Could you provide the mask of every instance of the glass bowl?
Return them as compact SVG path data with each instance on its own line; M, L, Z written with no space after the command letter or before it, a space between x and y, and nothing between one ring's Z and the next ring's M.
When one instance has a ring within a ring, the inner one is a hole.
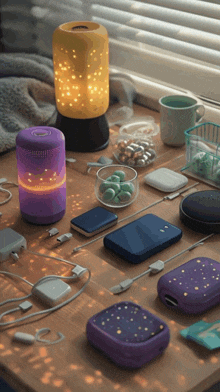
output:
M114 153L113 151L114 156L118 162L126 165L132 167L145 167L152 163L157 157L155 149L155 145L153 142L152 138L148 137L140 138L141 137L130 136L125 134L119 136L116 141L114 148Z
M131 167L145 167L152 163L157 157L156 152L156 147L153 141L153 136L157 135L159 131L159 126L155 122L154 117L149 116L143 117L135 118L121 127L119 130L119 135L117 139L116 143L114 147L114 156L119 163L127 165Z
M137 137L142 139L143 140L146 138L152 137L158 134L159 132L159 127L155 122L154 118L150 116L146 116L148 117L141 117L132 119L128 122L119 128L119 133L121 136L126 135L130 137Z
M134 202L137 197L139 192L139 188L138 177L136 170L128 166L120 165L109 165L103 167L98 170L96 176L95 189L95 193L97 198L100 202L106 206L115 208L119 208L127 206Z

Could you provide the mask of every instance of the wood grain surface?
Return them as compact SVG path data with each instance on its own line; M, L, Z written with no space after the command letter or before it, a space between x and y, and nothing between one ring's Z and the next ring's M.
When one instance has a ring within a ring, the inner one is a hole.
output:
M133 277L146 270L151 263L159 259L165 260L203 238L204 234L196 233L184 227L179 218L179 205L183 195L171 201L167 200L134 217L141 217L146 213L153 213L183 229L183 237L179 242L138 265L133 265L115 256L105 249L102 238L74 254L72 249L89 241L84 236L70 229L70 219L94 207L99 205L94 192L95 179L97 169L93 168L88 175L86 162L95 161L102 155L113 158L113 148L118 132L118 127L112 127L110 135L110 143L107 149L94 153L78 153L67 151L66 156L77 159L75 163L67 163L67 208L65 216L57 224L46 226L34 226L24 221L20 215L18 195L18 188L9 186L14 196L9 203L1 206L0 229L10 227L26 237L28 249L48 255L56 255L89 268L92 275L90 283L82 294L70 304L53 313L32 319L18 325L0 329L0 374L17 392L58 392L104 392L201 392L220 380L220 350L209 351L203 347L183 339L180 334L180 330L202 319L210 323L220 318L219 305L201 315L193 316L182 315L166 308L159 300L156 289L158 280L161 275L195 257L207 256L220 261L220 249L219 234L212 237L201 246L176 258L165 266L165 271L160 274L152 276L148 275L135 282L129 290L119 295L113 295L108 289L125 279ZM130 300L144 307L164 320L170 328L171 338L169 345L164 353L140 369L128 370L118 367L90 345L87 341L85 330L87 321L92 315L113 304L125 300ZM179 172L185 163L185 147L171 148L162 144L159 133L154 139L157 149L157 158L153 164L146 168L138 169L140 192L136 201L129 206L115 211L120 219L134 213L164 196L165 194L144 184L144 175L160 167L166 167ZM68 265L59 261L32 255L24 252L16 263L12 260L1 263L0 269L16 273L34 283L41 277L49 274L68 275L71 269ZM66 336L60 344L50 346L39 342L29 347L13 341L13 334L18 331L35 335L37 330L48 327L52 330L47 339L55 340L59 331ZM22 282L0 275L0 302L13 297L23 296L29 293L29 286ZM17 171L15 150L0 156L0 176L17 183ZM63 244L57 245L56 237L48 237L46 230L55 226L59 231L60 235L69 232L73 233L73 239ZM159 113L135 106L135 114L145 116L152 115L159 125ZM73 294L82 286L86 277L71 285ZM33 311L43 310L44 306L33 298ZM206 184L201 182L194 190L212 189ZM195 179L189 178L188 185L195 184ZM4 311L10 309L15 305L5 305ZM135 218L131 218L119 225L126 224ZM0 201L4 200L4 195L0 192ZM7 320L13 319L8 315Z

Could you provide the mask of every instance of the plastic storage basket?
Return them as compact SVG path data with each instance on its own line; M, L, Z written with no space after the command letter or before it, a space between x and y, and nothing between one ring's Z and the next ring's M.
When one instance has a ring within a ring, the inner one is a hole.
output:
M186 164L181 170L193 177L203 180L205 182L215 186L215 187L220 188L220 125L209 122L207 123L203 123L185 131L186 149Z

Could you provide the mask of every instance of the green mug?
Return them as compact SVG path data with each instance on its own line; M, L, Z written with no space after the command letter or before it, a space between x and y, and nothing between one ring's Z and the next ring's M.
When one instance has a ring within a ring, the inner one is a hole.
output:
M160 119L161 131L161 138L163 142L168 145L181 147L185 144L185 136L184 131L191 128L195 126L195 124L201 120L205 113L205 109L203 105L199 103L196 99L190 96L184 95L173 95L162 97L159 101L160 105L161 121Z

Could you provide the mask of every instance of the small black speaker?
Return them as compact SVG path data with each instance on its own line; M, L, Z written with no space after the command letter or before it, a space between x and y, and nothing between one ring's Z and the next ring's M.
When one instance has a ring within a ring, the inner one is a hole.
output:
M220 233L220 191L216 190L208 190L206 191L202 191L196 192L185 197L180 204L180 219L186 226L195 231L207 234L212 233Z

